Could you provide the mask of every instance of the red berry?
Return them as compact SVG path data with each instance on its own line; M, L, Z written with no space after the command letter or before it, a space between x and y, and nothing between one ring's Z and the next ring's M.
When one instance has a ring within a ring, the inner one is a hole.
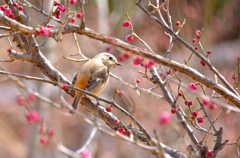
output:
M174 114L178 111L180 110L176 109L172 108L174 109L171 109L171 113Z
M120 121L116 119L114 119L114 122L119 123L120 123Z
M124 91L122 90L118 90L117 88L116 92L119 97L122 97L124 95Z
M184 95L180 92L179 91L178 96L182 97Z
M199 50L198 49L197 45L196 47L194 47L195 50Z
M131 23L129 22L131 21L124 21L122 24L123 27L129 27Z
M203 66L207 65L206 64L203 60L200 60L200 64Z
M134 38L132 35L127 35L126 37L126 41L131 42L135 39Z
M186 100L185 103L185 105L191 106L192 105L192 101L190 100Z
M209 49L207 52L207 55L210 55L211 53L211 51Z
M152 59L148 60L145 60L143 64L143 67L147 68L145 69L152 67L155 63L156 62Z
M200 118L202 117L198 118L197 117L197 122L200 123L204 123L204 118Z
M192 43L196 43L197 40L196 39L192 39Z
M9 17L9 18L14 19L14 14L10 14Z
M18 8L21 12L23 10L23 6L18 6Z
M197 117L198 113L197 111L192 111L192 115L193 117Z
M13 2L12 6L14 7L18 6L18 3L17 2Z
M117 130L119 133L124 134L126 133L126 131L123 127L119 127Z
M60 88L65 89L69 88L68 87L68 84L64 83L63 82L60 86Z
M112 105L110 105L106 107L106 111L109 112L113 111L112 110Z
M214 155L213 154L211 151L209 151L206 153L206 157L210 157Z
M51 24L47 24L46 27L50 28L54 28L55 26Z
M59 3L60 2L54 1L54 2L54 6L62 5Z
M176 26L180 27L181 25L180 21L176 21L175 25L176 23Z
M140 83L140 79L136 79L135 81L136 83Z

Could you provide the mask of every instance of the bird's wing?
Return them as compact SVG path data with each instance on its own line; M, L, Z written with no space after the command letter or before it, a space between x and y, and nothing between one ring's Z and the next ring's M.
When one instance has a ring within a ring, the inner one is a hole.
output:
M86 90L90 92L102 85L108 80L109 73L106 67L105 68L104 66L100 68L92 74L90 79L86 85Z

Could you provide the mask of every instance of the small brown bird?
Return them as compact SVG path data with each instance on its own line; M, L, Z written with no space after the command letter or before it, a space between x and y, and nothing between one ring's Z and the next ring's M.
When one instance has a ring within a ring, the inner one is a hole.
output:
M81 89L86 90L96 95L98 95L102 92L106 85L108 81L109 77L109 71L117 65L121 66L121 64L117 62L117 59L112 55L108 53L100 53L93 58L82 65L79 71L75 77L72 84L76 87ZM79 102L83 96L83 93L76 91L75 93L75 97L72 106L75 110L76 109Z

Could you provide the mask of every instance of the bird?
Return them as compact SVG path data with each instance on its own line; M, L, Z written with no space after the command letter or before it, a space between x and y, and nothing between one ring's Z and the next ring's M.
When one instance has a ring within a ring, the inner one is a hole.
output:
M72 84L74 87L85 90L93 94L98 95L103 91L109 79L109 76L110 70L117 66L121 66L121 65L113 55L105 52L97 54L94 58L93 58L82 65L80 69L74 78ZM74 100L72 104L73 109L77 109L78 104L82 97L83 97L84 93L77 91L76 90ZM69 113L73 113L72 109Z

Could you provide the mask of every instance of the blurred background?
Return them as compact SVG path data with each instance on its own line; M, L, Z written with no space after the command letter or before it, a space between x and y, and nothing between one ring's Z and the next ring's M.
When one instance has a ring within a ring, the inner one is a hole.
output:
M178 29L174 22L187 20L179 35L190 44L195 35L195 30L201 30L201 42L205 51L211 50L210 60L231 85L235 84L232 75L237 74L237 58L240 58L240 0L185 0L177 1L170 1L170 12L174 30ZM0 156L7 158L51 158L55 157L62 158L68 157L50 145L43 145L39 143L40 136L36 125L27 123L25 116L27 112L26 108L18 105L16 99L18 95L29 95L5 75L0 75ZM155 53L164 56L169 45L169 38L165 33L163 28L152 20L137 7L134 0L88 0L85 6L86 18L86 26L94 31L118 38L124 41L126 36L131 33L130 28L122 27L122 22L128 19L124 13L127 12L132 21L135 33L148 44ZM117 103L127 110L131 112L153 136L153 130L156 129L159 135L160 141L170 147L187 154L186 147L191 143L186 133L181 127L175 116L171 113L171 120L166 124L159 124L159 117L162 111L170 112L171 108L167 102L145 93L139 97L136 91L111 78L107 87L100 96L110 99L114 96L115 89L124 90L124 97L116 98ZM77 150L85 143L93 127L77 117L70 117L62 114L63 110L57 109L37 99L30 102L31 107L39 112L46 128L53 128L55 132L53 137L71 150ZM69 56L78 52L74 39L72 34L66 34L60 43L51 38L43 37L36 37L42 52L55 68L61 72L70 82L82 64L67 60L62 57ZM111 137L101 132L98 132L88 147L92 153L92 157L101 158L156 157L148 151L122 140ZM133 65L131 58L122 62L123 66L115 68L112 72L130 84L135 84L136 78L141 81L137 86L148 89L156 86L144 78L138 71L145 71L142 67ZM234 112L224 111L219 117L215 125L218 130L222 126L224 130L223 140L228 140L232 143L240 136L240 115ZM114 47L84 36L76 35L83 54L90 58L101 52L108 50L117 57L125 52ZM29 80L21 80L25 85L56 102L60 102L59 94L62 94L68 103L72 103L73 99L58 88L48 84ZM46 78L39 69L30 63L19 61L12 62L0 62L0 68L6 71L32 76ZM183 63L192 53L176 40L169 56L172 60ZM46 18L35 10L24 6L24 12L30 16L30 26L36 27L44 24ZM201 65L198 58L193 55L188 65L214 80L214 75L208 68ZM218 158L231 157L237 157L237 148L240 144L239 142L233 145L226 146L219 154ZM0 59L9 59L7 52L10 45L6 38L0 38ZM183 89L185 97L193 101L193 109L198 109L199 105L196 100L196 96ZM216 118L222 107L218 106L213 110L207 108L208 113L212 119ZM214 137L209 134L203 143L208 145L210 151L214 144ZM44 0L44 12L50 13L53 0ZM114 109L113 114L126 123L131 123L127 118ZM195 82L189 77L179 74L184 84ZM203 139L204 133L194 129L194 133L199 140ZM136 39L130 44L147 49L141 42ZM29 1L33 5L41 9L41 1ZM181 97L178 103L189 113ZM177 85L171 83L173 92L177 95ZM79 111L93 117L90 113L79 107ZM210 124L206 120L202 125L207 130ZM211 95L212 91L204 87L207 95ZM71 6L71 10L76 11L78 4ZM154 93L162 94L161 90L157 88ZM49 23L58 26L57 22L51 21ZM166 12L162 12L166 20ZM13 49L17 49L13 42ZM0 30L1 35L6 33ZM63 14L60 19L65 19ZM79 59L80 55L73 58ZM146 6L145 0L142 5ZM223 98L221 101L227 102ZM150 1L155 4L154 0Z

